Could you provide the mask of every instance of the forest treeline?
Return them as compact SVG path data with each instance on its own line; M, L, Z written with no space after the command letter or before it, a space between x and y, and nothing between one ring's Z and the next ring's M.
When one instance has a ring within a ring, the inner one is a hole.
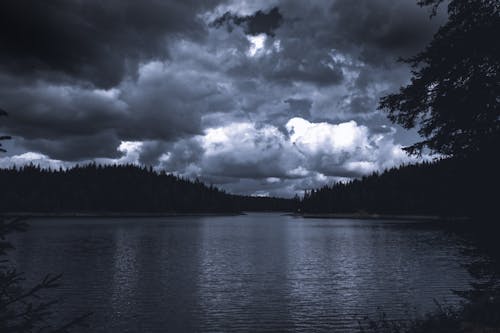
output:
M339 183L306 192L301 203L301 211L308 213L367 213L390 214L435 215L452 217L461 216L473 217L497 214L500 183L498 173L498 164L490 158L479 157L466 159L456 158L450 158L432 162L426 162L394 168L357 179L347 183Z
M402 166L366 176L346 183L337 183L306 191L302 199L291 199L234 195L200 181L181 178L163 171L158 172L151 168L132 165L99 165L94 163L66 169L46 169L33 165L0 169L0 213L173 213L235 213L245 211L297 211L305 213L367 213L409 215L476 216L497 214L496 208L500 186L497 164L490 159L470 159L450 158L437 161Z
M294 209L294 201L280 198L231 195L213 186L209 186L198 180L188 180L163 172L157 172L151 168L129 165L107 165L90 164L67 169L46 169L32 165L0 169L0 182L2 189L0 193L0 212L69 213L171 213L234 213L244 211L290 211Z

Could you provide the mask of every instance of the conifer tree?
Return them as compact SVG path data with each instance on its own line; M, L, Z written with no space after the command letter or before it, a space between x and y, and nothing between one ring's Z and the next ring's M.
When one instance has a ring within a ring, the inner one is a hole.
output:
M500 30L500 2L496 0L451 0L448 4L448 20L437 32L428 46L416 56L402 60L412 66L413 75L409 84L396 93L385 96L380 100L379 109L387 111L390 120L408 129L416 127L424 139L406 148L408 152L419 155L425 147L445 155L466 157L492 154L498 148L500 133L500 45L497 38ZM443 0L419 0L420 6L431 6L433 16Z

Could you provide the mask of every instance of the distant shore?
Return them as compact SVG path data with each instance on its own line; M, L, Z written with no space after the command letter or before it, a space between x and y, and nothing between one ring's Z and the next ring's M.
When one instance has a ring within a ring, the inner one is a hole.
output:
M397 214L399 215L389 214L380 214L358 213L294 213L290 215L306 218L329 219L358 219L389 220L408 220L429 221L442 222L455 221L459 221L461 222L469 220L465 217L446 217L435 215L415 215L409 214L405 215Z
M173 217L196 216L233 216L246 215L242 212L176 212L154 213L145 213L139 212L135 213L121 212L72 212L56 213L34 212L10 212L8 213L0 213L0 216L15 218L69 218L67 217L76 218L89 218L102 217L100 218L113 217L131 218L140 217Z
M239 216L248 214L250 212L161 212L155 213L139 212L135 213L125 212L61 212L57 213L37 212L9 212L7 213L0 213L0 216L14 218L134 218L141 217L145 218L152 217L182 217L197 216L201 217L206 216ZM453 222L465 222L469 220L467 217L445 217L436 215L388 214L352 213L312 213L282 212L284 211L275 213L304 218L323 219L353 219L376 220L408 220L434 222L442 222L446 223ZM269 211L261 211L264 213L269 213Z

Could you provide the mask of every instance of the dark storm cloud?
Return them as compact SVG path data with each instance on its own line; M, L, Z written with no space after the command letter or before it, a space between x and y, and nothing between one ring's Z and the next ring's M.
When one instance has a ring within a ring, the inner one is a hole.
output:
M269 22L282 22L274 33L269 33L273 29L249 30L247 23L266 14L260 9L251 15L239 15L229 11L214 21L213 26L219 27L223 26L232 27L242 25L246 34L251 35L266 33L269 37L266 41L266 50L276 48L275 52L269 52L253 59L246 59L236 63L227 71L230 75L246 77L256 76L282 84L291 84L301 82L323 86L338 85L343 84L349 79L348 72L354 70L358 72L359 79L356 83L359 88L369 86L377 79L373 74L373 67L392 68L399 57L407 57L420 50L430 38L443 19L442 14L430 22L428 12L418 7L415 1L365 0L356 1L339 0L310 3L301 1L284 1L268 13L269 17L275 11L275 19ZM364 107L359 99L352 105L359 113ZM273 45L276 40L279 44Z
M302 81L320 86L341 85L350 85L356 89L368 88L379 81L381 72L387 70L389 75L395 74L394 79L385 77L384 81L398 86L409 77L406 72L402 81L395 69L407 67L396 63L397 58L411 56L422 49L445 18L442 12L433 20L429 20L429 12L419 7L414 0L393 1L389 0L362 0L358 1L339 0L308 3L303 1L283 1L280 5L280 11L285 18L284 23L277 32L275 39L279 40L279 52L264 56L257 60L258 73L270 79L276 79L284 83ZM352 105L360 111L359 106Z
M47 84L36 84L28 86L17 86L16 81L9 78L3 78L0 82L0 100L10 111L8 121L3 123L11 134L22 136L28 139L42 138L47 139L63 139L67 136L76 135L92 135L106 128L113 127L120 115L120 106L107 97L78 88L63 86L51 86Z
M69 164L93 159L106 163L141 163L188 177L197 177L238 193L288 195L336 181L358 176L410 161L400 146L415 141L415 135L392 125L376 107L379 97L408 82L409 68L394 60L421 51L445 16L441 14L429 22L429 12L418 7L415 0L305 1L301 0L209 1L60 0L48 1L7 0L0 3L0 106L10 113L0 121L0 133L15 136L7 157L0 156L0 166L33 161L47 165Z
M164 142L158 141L151 141L143 143L139 159L140 162L145 165L154 165L158 164L160 156L169 150L170 146L169 144Z
M213 2L200 1L110 0L105 1L91 0L82 1L70 0L39 1L35 0L5 0L0 3L0 69L19 75L29 75L35 78L39 75L68 80L76 79L88 81L98 86L108 88L118 83L130 68L134 68L138 61L166 56L166 36L184 35L195 36L203 32L205 28L195 15L202 9L210 6Z
M359 95L355 95L347 96L348 101L346 106L349 108L349 111L355 114L361 114L374 111L374 107L377 103L377 100L371 96L357 94Z
M293 116L300 116L303 118L308 119L310 116L310 112L312 105L312 101L308 99L300 99L290 98L283 101L289 105L290 113Z
M344 76L342 70L339 66L331 67L328 63L330 61L327 56L316 57L312 54L309 58L291 57L287 58L283 57L271 71L263 73L266 77L284 84L290 84L294 82L302 82L311 83L319 86L323 86L339 84L343 82Z
M90 160L94 158L117 158L121 156L117 149L121 142L114 133L109 132L107 133L100 133L95 135L85 136L74 136L63 139L55 140L40 139L23 141L23 146L32 151L39 151L55 159L67 161L77 161L86 159Z
M163 154L157 155L162 152L156 144L156 152L155 150L156 159L163 157L160 161L160 166L167 171L177 173L184 174L190 177L198 177L203 175L203 172L198 164L202 157L204 152L203 148L198 140L192 138L190 139L186 139L180 140L171 145L167 150L163 151Z
M266 13L260 10L251 15L241 16L228 12L215 20L211 24L212 26L217 27L226 26L230 32L235 26L243 26L245 33L251 35L266 34L273 37L275 30L280 27L283 21L283 17L280 12L278 7L274 7Z
M268 40L265 47L268 53L249 58L243 58L230 64L226 70L230 76L243 79L252 77L261 81L288 86L292 86L296 83L303 83L310 84L322 87L341 84L344 80L344 75L340 64L335 64L326 51L318 48L313 41L308 41L300 42L296 40L281 39L279 46ZM311 50L304 54L304 49Z
M199 96L213 95L211 86L202 84L199 88L168 70L154 69L155 65L151 65L142 71L137 82L125 83L115 90L106 91L97 89L88 90L78 86L53 85L43 82L18 87L15 79L8 77L0 78L0 99L5 108L11 110L8 119L1 124L7 134L27 139L28 147L54 158L65 160L85 159L91 157L91 150L95 149L96 157L115 157L119 141L150 140L174 140L182 137L201 133L200 113L209 103ZM73 145L83 149L72 149ZM62 149L65 144L68 148Z
M329 15L331 16L332 28L335 32L332 36L334 43L340 47L348 49L361 48L361 59L368 63L377 65L388 64L399 57L407 57L421 50L443 20L442 12L435 20L429 20L429 16L427 11L418 7L415 1L362 0L357 1L343 0L336 0L331 6Z

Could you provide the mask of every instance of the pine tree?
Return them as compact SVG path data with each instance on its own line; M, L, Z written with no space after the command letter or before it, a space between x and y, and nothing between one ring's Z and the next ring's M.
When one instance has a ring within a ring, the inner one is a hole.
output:
M418 154L425 148L447 155L467 157L480 155L485 156L498 149L500 134L500 44L497 39L500 28L500 2L496 0L451 0L448 5L448 20L437 32L428 46L416 56L403 60L414 68L410 84L401 88L398 93L387 95L380 100L379 109L387 111L390 119L408 129L417 127L424 140L405 148L409 153ZM443 0L422 0L418 3L422 6L432 6L433 15Z

